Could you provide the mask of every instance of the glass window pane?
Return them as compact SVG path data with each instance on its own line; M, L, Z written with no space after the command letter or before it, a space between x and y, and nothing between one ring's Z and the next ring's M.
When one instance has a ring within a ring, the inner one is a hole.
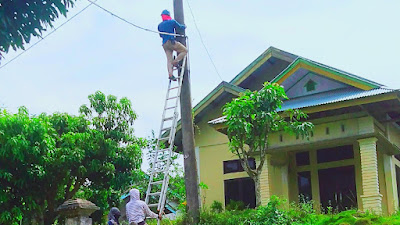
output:
M303 172L298 172L298 188L299 198L299 202L307 202L311 200L312 200L311 178L311 174L310 171L305 171Z
M250 158L249 160L248 158L249 165L251 169L256 169L256 163L254 158Z
M225 161L223 162L223 166L224 174L228 173L239 172L243 172L244 170L241 164L240 160L228 160L230 161ZM255 169L256 167L256 163L254 158L250 158L248 161L251 169Z
M302 152L296 153L296 165L299 166L309 165L310 163L309 154L308 150L307 152Z
M347 159L351 159L354 158L353 146L352 145L348 145L346 146L342 146L330 148L322 149L317 150L317 162L320 163L329 162Z
M224 174L229 173L235 172L239 172L242 168L240 164L239 160L231 160L229 161L225 161L223 162L224 170Z

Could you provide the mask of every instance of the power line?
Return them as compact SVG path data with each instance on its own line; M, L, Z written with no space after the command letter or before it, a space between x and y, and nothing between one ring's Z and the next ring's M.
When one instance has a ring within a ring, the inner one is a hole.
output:
M94 0L96 1L92 2L88 5L82 9L77 13L63 23L58 27L54 29L49 33L46 35L41 39L35 43L30 46L25 50L10 60L5 63L4 65L0 66L0 70L1 69L18 58L23 54L25 53L32 48L49 36L55 32L60 28L73 19L84 11L96 2L98 0Z
M142 27L131 22L119 16L94 2L91 1L91 0L87 0L97 7L108 13L113 16L139 29L141 29L150 32L159 34L163 34L173 36L186 37L183 35L177 34L164 32L160 32L156 31L146 28Z
M204 42L200 31L197 25L196 20L191 7L189 3L189 0L186 1L190 10L191 15L192 15L195 26L196 29L198 33L202 44L212 64L217 74L221 80L222 82L223 80L211 56L211 55L208 50Z

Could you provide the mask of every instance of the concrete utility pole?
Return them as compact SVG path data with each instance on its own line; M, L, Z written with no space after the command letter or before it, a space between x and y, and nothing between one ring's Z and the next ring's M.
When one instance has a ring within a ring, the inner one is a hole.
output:
M195 151L193 121L192 112L191 95L190 80L189 73L186 65L185 68L180 98L181 106L181 115L182 139L184 158L184 162L185 182L186 190L187 212L191 220L189 224L195 224L199 223L200 212L199 211L200 206L199 195L199 190L197 166ZM181 24L184 24L184 17L182 0L174 0L174 14L175 20ZM177 40L186 46L186 39L178 36ZM185 34L184 30L183 32L179 34Z

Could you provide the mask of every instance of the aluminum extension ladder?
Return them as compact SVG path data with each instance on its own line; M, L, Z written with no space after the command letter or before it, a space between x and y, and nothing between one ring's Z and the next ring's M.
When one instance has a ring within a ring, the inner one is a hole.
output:
M173 149L177 123L178 119L178 108L184 71L185 71L186 61L187 56L185 56L183 60L182 66L178 72L177 82L169 81L162 118L161 125L155 152L153 155L153 161L151 165L151 172L148 187L146 193L145 203L151 208L157 207L157 211L161 214L164 210L169 180L169 169L171 162L172 153ZM177 86L173 86L172 84L177 84ZM158 220L158 224L160 224L160 220Z

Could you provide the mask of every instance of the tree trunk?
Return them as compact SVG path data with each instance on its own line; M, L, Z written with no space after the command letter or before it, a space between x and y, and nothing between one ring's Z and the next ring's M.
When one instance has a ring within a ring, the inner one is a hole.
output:
M261 205L261 194L260 179L260 175L258 172L253 178L255 185L255 191L256 203L256 207L262 206Z

